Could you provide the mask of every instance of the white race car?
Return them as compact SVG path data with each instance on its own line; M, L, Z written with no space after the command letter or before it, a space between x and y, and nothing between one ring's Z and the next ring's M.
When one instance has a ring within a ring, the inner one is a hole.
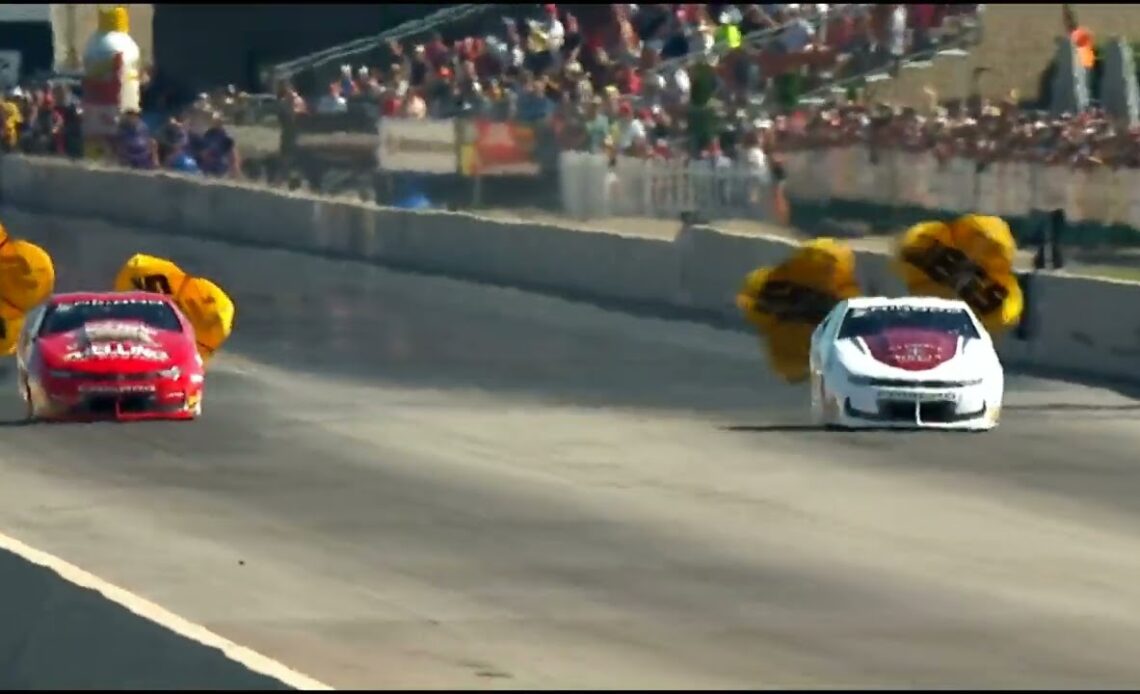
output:
M998 424L1004 391L1004 372L990 336L965 302L928 297L861 297L841 301L816 328L811 339L810 364L812 417L817 424L837 428L919 428L989 430Z

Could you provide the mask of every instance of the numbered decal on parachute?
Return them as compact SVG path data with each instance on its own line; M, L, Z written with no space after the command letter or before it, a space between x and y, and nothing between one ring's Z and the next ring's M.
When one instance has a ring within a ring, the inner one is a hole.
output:
M0 355L8 356L14 353L25 315L48 298L54 290L55 273L52 259L44 249L26 240L12 237L0 226Z
M850 247L832 239L824 239L809 241L780 265L770 268L760 268L750 273L737 297L737 304L751 323L756 326L766 344L769 360L774 370L787 381L795 382L807 379L811 335L816 327L838 302L859 295L855 272L855 256Z
M997 335L1016 325L1023 311L1023 296L1012 269L1016 245L1008 225L1001 218L981 215L966 215L948 223L934 221L921 223L905 231L898 244L897 257L898 266L910 294L960 299L968 303L991 334Z
M232 331L235 309L233 302L223 290L208 279L188 275L172 261L143 254L137 254L128 260L116 277L113 288L117 291L145 291L170 295L194 327L199 354L203 360L208 360L229 337Z
M20 333L23 327L24 321L24 317L14 318L6 318L0 317L0 355L7 356L11 355L15 353Z

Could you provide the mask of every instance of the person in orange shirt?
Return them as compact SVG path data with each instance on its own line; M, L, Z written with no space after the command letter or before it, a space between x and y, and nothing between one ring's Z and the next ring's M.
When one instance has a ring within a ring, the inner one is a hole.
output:
M1087 28L1080 26L1070 5L1066 4L1063 8L1063 20L1070 39L1076 47L1081 63L1086 70L1092 70L1096 60L1093 34Z

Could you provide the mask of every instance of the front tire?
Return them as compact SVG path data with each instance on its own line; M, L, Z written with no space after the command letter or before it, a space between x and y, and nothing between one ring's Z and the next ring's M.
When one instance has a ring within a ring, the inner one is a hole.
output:
M826 394L823 385L822 377L816 373L812 373L810 384L810 418L812 425L821 427L825 425L825 400Z
M35 422L39 417L39 413L37 408L29 386L26 383L23 387L23 391L25 403L25 419L29 422Z

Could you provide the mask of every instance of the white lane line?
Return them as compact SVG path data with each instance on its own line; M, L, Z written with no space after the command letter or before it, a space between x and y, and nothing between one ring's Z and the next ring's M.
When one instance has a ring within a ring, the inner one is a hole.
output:
M60 558L34 548L14 538L0 534L0 549L7 550L33 563L50 569L64 579L78 586L94 590L110 600L138 615L186 638L219 650L228 658L255 672L277 680L294 689L314 691L334 691L332 687L244 646L235 643L158 605L104 580Z

